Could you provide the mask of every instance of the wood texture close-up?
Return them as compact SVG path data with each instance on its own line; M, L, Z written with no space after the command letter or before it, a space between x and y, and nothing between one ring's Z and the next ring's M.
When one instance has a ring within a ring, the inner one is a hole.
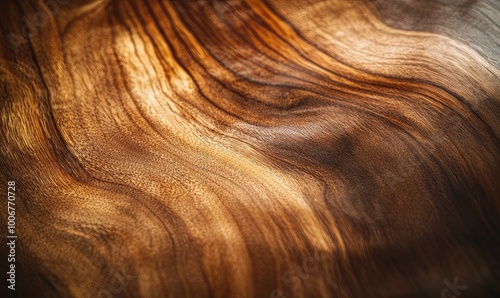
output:
M0 122L1 218L1 297L494 297L500 297L500 4L499 0L225 0L97 0L6 0L0 2ZM15 263L9 256L11 235L15 234ZM8 209L9 200L15 203L15 226ZM11 264L15 265L15 291L9 273ZM9 187L15 184L15 199Z

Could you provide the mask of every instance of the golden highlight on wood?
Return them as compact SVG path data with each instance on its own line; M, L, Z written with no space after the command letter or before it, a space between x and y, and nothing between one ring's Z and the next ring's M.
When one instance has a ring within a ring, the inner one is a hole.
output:
M3 237L0 272L8 272L15 263L15 293L7 274L2 273L2 297L166 297L459 297L500 297L500 2L496 0L389 1L385 0L225 0L154 1L8 0L0 2L0 162L3 190L0 230ZM9 245L8 181L15 181L15 262L8 261Z

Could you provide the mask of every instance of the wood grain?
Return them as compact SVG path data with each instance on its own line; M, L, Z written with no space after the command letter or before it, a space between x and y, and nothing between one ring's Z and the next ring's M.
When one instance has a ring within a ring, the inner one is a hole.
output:
M498 297L500 293L500 69L500 2L496 0L323 1L319 0L137 1L26 0L0 2L0 138L2 186L13 179L17 186L17 222L16 295L20 297L453 297L447 282L465 286L460 297ZM6 235L7 212L1 211L1 235ZM8 266L2 253L2 272Z

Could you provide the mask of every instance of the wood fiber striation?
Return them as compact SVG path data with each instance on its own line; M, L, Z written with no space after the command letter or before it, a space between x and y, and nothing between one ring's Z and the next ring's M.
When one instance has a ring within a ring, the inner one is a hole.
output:
M500 3L495 0L467 1L339 1L302 0L124 1L28 1L1 1L0 6L0 165L3 181L17 181L17 292L22 297L440 297L448 279L467 286L461 297L495 297L500 295L498 264L500 260ZM2 210L0 222L7 223L7 214ZM0 232L8 234L2 223Z

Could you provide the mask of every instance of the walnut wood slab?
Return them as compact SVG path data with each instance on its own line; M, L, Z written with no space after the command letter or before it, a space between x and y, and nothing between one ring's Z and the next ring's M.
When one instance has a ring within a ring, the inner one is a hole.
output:
M0 134L2 191L0 231L3 237L0 272L8 271L7 181L16 181L16 291L9 290L4 272L0 296L31 297L459 297L500 297L500 0L383 1L259 0L200 1L79 0L9 1L0 2Z

